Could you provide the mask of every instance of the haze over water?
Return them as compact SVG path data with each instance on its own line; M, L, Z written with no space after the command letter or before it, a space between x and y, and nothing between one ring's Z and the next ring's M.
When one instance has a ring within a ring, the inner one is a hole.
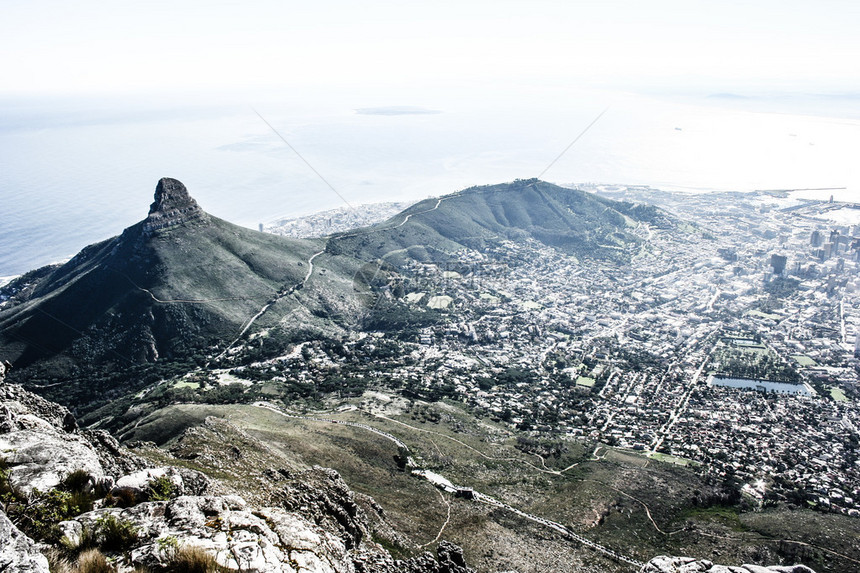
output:
M730 2L687 0L560 2L553 0L439 0L433 3L327 0L310 3L272 0L121 3L34 1L5 5L0 24L0 179L4 210L0 225L0 276L15 274L74 254L83 246L114 235L145 216L158 177L179 178L209 212L247 226L343 205L329 184L350 203L425 198L470 186L538 176L608 106L602 117L542 178L562 184L592 182L643 185L690 191L846 187L836 196L854 200L859 188L853 152L860 148L860 79L854 71L860 58L860 4L846 0ZM256 108L327 182L323 182L255 113Z
M164 175L180 179L208 212L250 228L279 217L301 215L344 205L341 199L254 113L254 108L351 204L421 198L449 193L470 186L538 176L603 109L609 109L542 177L557 183L617 183L696 192L843 187L847 189L795 195L858 201L859 177L852 156L860 146L860 121L840 99L825 108L831 116L756 112L756 102L720 97L681 102L598 92L558 95L535 92L489 102L436 98L406 102L331 96L316 99L314 104L272 100L255 105L110 107L110 102L61 108L13 103L0 131L0 186L4 191L4 216L0 231L0 276L17 274L75 254L83 246L116 235L145 216L157 180Z

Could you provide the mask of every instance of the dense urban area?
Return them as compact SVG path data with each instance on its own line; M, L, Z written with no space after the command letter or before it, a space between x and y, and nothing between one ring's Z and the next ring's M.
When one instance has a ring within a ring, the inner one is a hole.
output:
M628 265L586 262L541 244L505 242L494 252L462 251L459 261L439 264L416 263L396 281L385 283L368 302L380 314L403 321L395 335L380 327L340 343L306 342L281 358L252 363L230 369L229 379L285 384L297 399L311 394L301 388L359 395L367 387L396 389L414 400L453 399L467 404L478 414L492 417L542 438L585 440L594 444L599 458L603 444L694 468L713 479L735 484L751 501L764 505L779 500L860 516L860 466L857 430L858 361L856 356L860 317L860 226L844 222L860 220L858 205L793 199L788 191L747 194L675 194L644 188L598 186L589 190L614 199L659 205L675 217L673 225L637 226L642 244L617 248L636 249Z

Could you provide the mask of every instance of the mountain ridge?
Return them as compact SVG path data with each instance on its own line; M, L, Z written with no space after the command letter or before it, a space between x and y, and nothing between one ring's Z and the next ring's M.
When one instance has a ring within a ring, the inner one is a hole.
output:
M177 180L161 179L147 219L128 227L118 236L86 247L64 264L31 272L6 286L5 292L14 293L0 314L4 356L16 364L15 376L33 376L33 368L43 380L85 372L98 365L112 371L140 364L185 357L235 335L249 318L286 285L300 284L305 274L305 261L320 248L319 242L284 238L248 230L205 213Z
M439 198L425 199L388 220L363 230L332 235L328 248L331 253L359 253L360 259L389 258L392 252L406 250L411 257L421 260L432 260L427 244L432 245L437 253L465 248L480 250L500 240L518 240L533 239L545 245L555 247L569 254L591 259L630 260L624 247L640 245L641 240L629 231L643 218L662 225L671 225L669 216L658 210L604 199L580 190L561 187L535 179L528 179L494 185L473 187ZM372 231L384 237L374 246L365 241L367 233Z
M637 252L643 241L634 232L640 220L649 217L661 224L671 224L665 215L532 179L472 188L416 204L384 223L319 239L291 239L243 228L206 213L177 179L161 178L146 218L112 238L86 247L63 265L35 270L0 289L6 300L0 308L0 350L17 366L12 378L45 388L46 395L67 403L89 406L92 399L121 386L128 370L140 371L132 386L146 385L148 368L160 376L194 368L221 355L244 336L274 327L282 348L297 337L341 335L366 324L389 324L371 319L378 308L368 308L361 272L380 261L392 266L394 274L407 272L410 261L444 263L469 250L481 256L493 249L502 250L504 241L536 242L584 259L622 264ZM91 383L66 388L62 382L87 376ZM436 320L429 313L420 320Z

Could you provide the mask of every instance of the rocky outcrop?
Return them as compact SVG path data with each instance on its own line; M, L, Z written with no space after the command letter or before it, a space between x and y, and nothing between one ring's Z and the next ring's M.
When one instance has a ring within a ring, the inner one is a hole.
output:
M355 560L355 564L357 573L474 573L474 571L466 566L462 550L459 546L443 540L438 544L436 558L430 551L406 560L395 560L386 554L379 554L364 556Z
M68 410L29 393L18 386L0 384L0 455L5 456L10 483L26 492L36 487L45 491L59 486L72 470L83 469L96 479L93 491L111 495L94 503L96 508L59 524L59 530L69 546L100 538L98 533L105 523L119 524L131 532L121 548L99 546L116 560L121 572L131 572L137 567L157 569L171 560L171 552L183 547L203 549L229 570L253 572L388 573L470 573L460 547L440 541L435 556L429 551L407 560L397 560L372 539L380 537L401 547L407 546L385 520L384 512L371 498L354 493L336 471L318 466L308 470L261 470L259 477L267 484L253 505L238 495L213 495L226 488L197 471L178 467L146 467L144 459L128 451L106 432L78 430ZM0 513L0 571L47 572L47 561L39 554L33 542ZM229 430L215 419L207 420L209 429ZM252 462L247 453L239 451L235 464ZM195 449L191 437L184 442L182 451ZM153 497L154 483L159 483L158 497ZM243 445L252 438L238 434ZM106 507L116 503L126 507Z
M4 512L0 511L0 571L4 572L27 573L48 573L49 568L47 559L39 552L33 540L28 537L16 528L14 524L10 521Z
M688 557L658 556L651 560L641 569L641 573L815 573L813 570L803 565L773 566L766 567L755 565L732 566L716 565L707 560L698 560Z
M81 434L89 443L95 451L106 474L113 476L125 475L143 469L147 466L147 462L121 445L114 437L104 430L82 430Z
M134 499L138 502L147 501L150 496L150 485L154 480L166 478L170 484L170 495L174 496L193 495L197 496L207 494L210 487L210 480L200 472L186 468L168 467L143 469L118 479L111 490L113 496L128 499Z
M199 547L212 554L221 565L230 569L251 572L288 572L313 571L323 573L350 573L355 570L345 545L334 535L317 526L298 514L272 507L253 509L239 496L181 496L169 501L145 502L128 509L108 508L86 513L60 526L72 542L86 528L93 529L98 520L110 515L121 521L134 524L139 540L130 550L132 566L157 567L169 559L168 540L173 540L181 546Z
M221 566L242 572L302 573L473 573L466 566L462 551L458 546L444 541L439 544L436 557L428 552L408 560L395 560L386 552L374 544L365 544L359 549L350 550L337 534L314 523L303 514L276 507L252 508L240 496L181 496L170 501L146 502L127 509L109 508L89 512L59 526L70 543L77 543L85 529L93 529L99 521L110 515L119 521L134 524L139 539L129 551L130 561L125 570L131 571L135 567L157 568L165 565L170 558L172 541L181 546L200 548L214 556Z
M155 193L155 201L151 204L148 216L144 223L144 231L149 232L186 223L190 221L205 219L206 214L189 194L186 188L180 181L170 178L161 178L157 185Z
M78 428L74 417L67 408L36 395L15 384L2 384L4 378L0 377L0 432L12 431L16 426L12 414L25 413L40 418L59 430L70 432ZM14 404L11 409L5 407Z
M109 488L116 476L124 475L145 468L146 462L123 447L104 430L79 430L74 417L66 408L42 398L15 384L0 384L0 456L8 467L10 484L25 493L38 489L43 492L58 487L63 479L75 470L85 470L95 483ZM197 482L206 477L194 471L199 476L192 478Z
M275 496L280 506L291 511L301 512L316 524L336 533L348 549L356 547L365 539L369 537L368 520L356 502L354 494L335 470L316 466L312 469L289 476L279 493Z
M76 427L73 417L67 409L43 399L15 385L1 385L0 390L0 454L9 468L8 483L26 493L36 489L47 491L58 486L67 475L76 470L84 470L96 481L104 480L105 475L98 455L87 439L73 431Z

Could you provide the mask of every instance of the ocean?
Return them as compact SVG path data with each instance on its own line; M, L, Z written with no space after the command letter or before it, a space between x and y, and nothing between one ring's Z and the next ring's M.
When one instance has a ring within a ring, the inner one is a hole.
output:
M180 179L207 212L251 228L279 218L299 216L348 204L412 200L444 194L473 185L488 184L539 176L555 183L601 183L641 185L688 192L837 188L833 191L805 191L796 195L860 202L860 175L855 158L860 147L860 119L852 98L802 107L729 97L671 100L621 94L556 94L527 97L504 95L492 100L434 99L409 104L342 95L311 101L291 100L212 105L105 102L1 102L6 112L0 123L0 184L3 216L0 221L0 278L68 258L87 245L113 236L145 217L158 179L165 176ZM605 109L600 119L559 158L559 154Z

